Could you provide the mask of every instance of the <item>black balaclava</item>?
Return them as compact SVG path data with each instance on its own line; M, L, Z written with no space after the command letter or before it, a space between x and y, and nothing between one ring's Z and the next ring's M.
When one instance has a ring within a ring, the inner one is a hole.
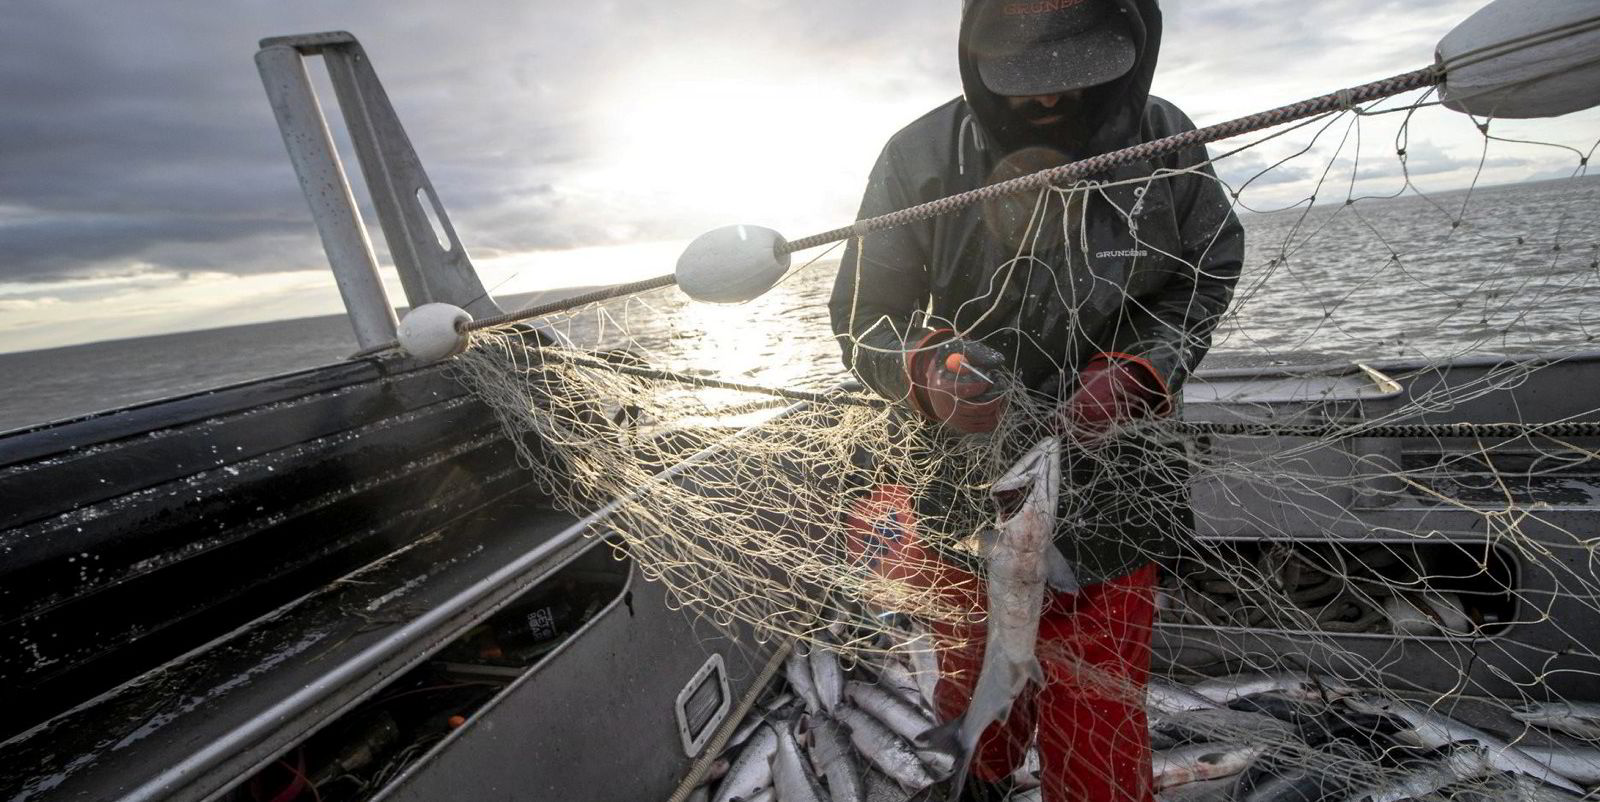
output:
M1025 110L1021 113L1011 111L1005 98L990 91L979 76L970 44L978 9L985 3L1011 2L1015 0L964 0L959 49L959 61L965 97L979 124L1005 155L1028 148L1047 148L1061 153L1064 160L1096 155L1137 143L1140 137L1140 129L1159 50L1161 17L1157 0L1111 0L1129 24L1138 57L1128 73L1114 81L1084 90L1082 100L1071 105L1072 118L1054 126L1040 127L1028 123Z

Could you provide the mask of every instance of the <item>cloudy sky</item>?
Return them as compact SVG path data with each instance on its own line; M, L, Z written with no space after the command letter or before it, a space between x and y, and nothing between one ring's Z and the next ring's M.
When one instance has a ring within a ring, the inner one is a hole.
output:
M766 223L795 237L849 222L872 160L889 134L960 90L953 59L958 0L622 0L458 0L454 2L259 0L105 2L101 0L0 0L0 352L331 312L341 308L252 61L258 38L281 34L345 28L361 37L487 284L506 292L606 282L666 273L682 243L711 227L732 222ZM1476 0L1166 0L1167 32L1155 89L1205 124L1426 65L1440 36L1482 3ZM1476 174L1484 143L1467 118L1432 108L1413 123L1411 172L1435 191L1462 185ZM1320 152L1276 169L1254 186L1249 200L1265 207L1301 199L1350 128L1343 124L1319 141ZM1496 148L1481 178L1495 184L1571 173L1570 155L1550 148ZM1362 121L1363 180L1380 184L1397 174L1391 116ZM1308 132L1231 158L1219 166L1227 178L1244 178L1309 140ZM1594 135L1596 115L1586 114L1533 128L1536 138L1581 144Z

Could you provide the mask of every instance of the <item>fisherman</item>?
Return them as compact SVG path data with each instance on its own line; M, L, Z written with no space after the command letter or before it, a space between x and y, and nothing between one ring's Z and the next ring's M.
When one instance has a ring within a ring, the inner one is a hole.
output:
M1064 439L1062 503L1055 538L1083 589L1049 598L1040 623L1038 649L1046 681L983 736L968 785L978 799L999 799L1037 729L1046 801L1151 800L1150 757L1142 697L1149 666L1158 557L1174 554L1192 524L1180 454L1158 435L1120 432L1130 422L1173 414L1185 381L1204 356L1239 275L1244 239L1226 190L1216 181L1203 145L1105 172L1073 186L1004 197L933 219L870 234L848 247L831 298L832 321L847 366L877 393L900 402L950 436L980 435L1019 417L1018 393L1055 411L1049 421ZM1156 0L964 0L958 59L965 94L927 113L891 138L872 171L859 216L875 216L1194 128L1177 106L1149 94L1160 42L1161 18ZM982 664L983 628L975 623L937 626L945 641L976 645L942 650L937 702L942 721L963 713ZM949 555L931 572L908 566L901 575L965 592L965 603L982 606L971 563ZM963 492L955 487L947 494L929 493L895 521L938 515ZM891 556L925 554L912 531ZM896 488L884 485L871 492L878 509L894 502ZM858 534L884 522L865 511L851 522Z

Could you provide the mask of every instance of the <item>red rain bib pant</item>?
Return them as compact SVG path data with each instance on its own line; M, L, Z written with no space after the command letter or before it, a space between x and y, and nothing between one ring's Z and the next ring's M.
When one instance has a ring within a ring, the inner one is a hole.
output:
M1006 721L991 726L981 738L972 771L977 780L999 783L1021 765L1037 731L1044 802L1153 802L1151 758L1143 701L1149 670L1157 565L1149 562L1126 576L1083 588L1077 595L1051 595L1041 616L1036 653L1046 676L1045 687L1025 690ZM916 542L914 516L904 487L879 487L847 522L862 556L873 561L879 573L921 588L942 589L950 602L975 611L980 620L987 602L984 584L963 569L943 561ZM982 667L985 628L978 620L958 623L934 622L941 677L935 694L940 720L945 722L964 712Z

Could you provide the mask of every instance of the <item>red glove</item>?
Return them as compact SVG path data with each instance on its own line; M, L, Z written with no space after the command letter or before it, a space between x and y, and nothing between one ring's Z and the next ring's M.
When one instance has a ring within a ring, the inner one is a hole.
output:
M1078 375L1077 389L1063 405L1061 415L1064 429L1080 439L1096 439L1116 426L1149 416L1160 416L1170 413L1171 401L1164 382L1152 366L1145 360L1121 354L1099 354Z
M964 433L993 432L1004 413L1007 403L1004 380L999 371L1004 365L1004 355L989 346L960 339L950 339L933 348L927 347L950 334L950 330L940 330L931 334L908 354L906 367L911 389L911 406L925 417Z

